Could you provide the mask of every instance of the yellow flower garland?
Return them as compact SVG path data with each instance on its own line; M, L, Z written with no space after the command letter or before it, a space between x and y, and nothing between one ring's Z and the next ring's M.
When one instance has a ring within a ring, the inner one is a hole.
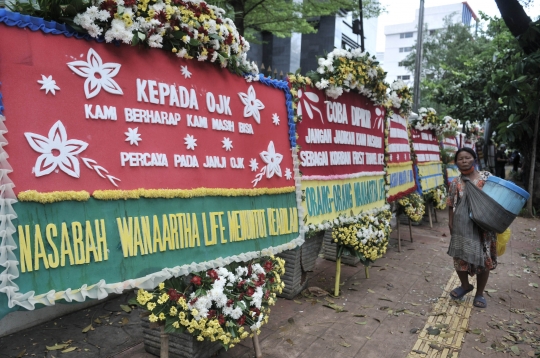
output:
M182 189L149 189L121 190L96 190L91 196L98 200L121 200L145 198L163 198L167 199L178 198L187 198L211 196L224 196L229 197L246 196L274 195L295 192L295 186L289 187L273 188L237 189L207 188L200 188L188 190ZM34 190L30 190L18 193L18 200L22 202L36 202L46 204L63 201L88 201L91 195L86 191L57 191L45 193L41 193Z
M18 195L18 200L22 202L37 202L43 204L48 204L63 201L88 201L91 195L86 191L57 191L45 193L41 193L34 190L27 190L29 191L20 192Z

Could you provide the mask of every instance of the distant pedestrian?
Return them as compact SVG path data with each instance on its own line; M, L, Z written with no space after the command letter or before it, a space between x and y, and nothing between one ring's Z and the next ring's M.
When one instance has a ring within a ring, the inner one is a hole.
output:
M502 178L500 179L505 179L505 167L508 162L508 158L505 151L506 151L506 145L502 144L497 151L496 156L495 170L495 174L496 176Z
M520 162L521 157L518 151L516 149L513 154L512 161L511 160L513 167L512 171L518 173L518 168L520 167L521 161Z
M474 224L473 236L467 237L455 234L462 223L458 221L463 217L463 208L460 208L459 216L455 216L456 208L461 205L468 205L466 200L461 200L465 192L466 186L465 181L469 181L479 188L483 187L490 173L486 171L480 171L475 170L476 153L469 148L461 148L456 152L454 160L461 174L451 182L447 198L447 204L449 208L449 227L452 235L448 253L453 257L455 269L462 285L452 290L450 294L452 299L460 299L473 290L474 286L470 284L468 276L477 275L477 287L473 303L474 307L487 308L487 303L483 295L484 290L488 280L490 271L497 267L496 235L494 232L482 230ZM471 248L479 242L475 240L480 240L481 249L473 252ZM464 220L470 220L467 209ZM469 263L474 259L483 265ZM481 257L477 252L482 252Z

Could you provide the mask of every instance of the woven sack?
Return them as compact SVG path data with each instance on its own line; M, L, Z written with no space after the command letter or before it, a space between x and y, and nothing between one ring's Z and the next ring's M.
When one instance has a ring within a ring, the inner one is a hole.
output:
M468 205L469 203L470 214L473 221L484 230L499 233L503 233L511 224L516 217L516 215L508 211L474 184L467 178L462 177L466 187Z
M485 260L478 227L471 218L469 214L470 211L467 198L468 194L468 187L465 187L463 196L458 202L454 213L451 238L449 248L447 254L452 257L461 259L471 264L481 267L485 266Z

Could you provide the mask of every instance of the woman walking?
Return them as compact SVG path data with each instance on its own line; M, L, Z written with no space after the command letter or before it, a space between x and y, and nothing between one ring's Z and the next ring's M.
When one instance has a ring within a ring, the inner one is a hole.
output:
M451 245L460 246L465 251L475 243L467 242L473 240L480 240L480 244L483 252L483 265L477 264L473 264L459 257L454 257L454 266L457 274L461 282L461 286L451 291L450 295L452 299L460 299L475 288L469 282L469 276L477 275L477 287L473 303L474 307L487 308L487 303L483 295L484 290L489 277L489 271L495 269L497 265L496 236L494 232L482 230L480 227L474 227L478 232L478 237L470 236L471 237L457 236L452 235L452 239L461 242L451 242ZM469 181L481 189L484 185L490 173L486 171L477 171L475 168L476 154L471 148L461 148L456 152L454 160L461 174L451 182L447 199L447 204L449 207L449 226L451 234L453 233L454 218L454 214L458 205L467 205L465 201L459 200L463 197L466 184L465 181Z

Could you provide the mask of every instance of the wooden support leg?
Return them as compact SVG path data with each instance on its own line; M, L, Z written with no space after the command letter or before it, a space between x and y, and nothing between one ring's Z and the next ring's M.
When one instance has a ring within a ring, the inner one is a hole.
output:
M411 243L413 242L412 231L411 219L409 217L408 220L408 224L409 228L410 238Z
M169 356L169 337L168 333L165 333L165 327L161 325L161 332L160 336L161 340L160 353L160 358L168 358Z
M398 209L396 216L397 228L398 236L397 241L398 239L398 252L401 252L401 246L400 229L399 211Z
M369 279L370 278L369 273L369 266L365 266L365 271L366 279Z
M434 206L431 207L433 207L433 211L435 220L435 222L439 223L438 222L436 210Z
M432 222L431 209L431 203L427 203L426 206L426 211L427 209L429 219L430 227L433 228Z
M341 264L341 257L338 257L336 261L336 270L335 285L334 296L339 296L340 282Z
M257 332L256 334L256 330L252 339L254 348L255 350L255 357L257 358L261 358L263 357L259 342Z

